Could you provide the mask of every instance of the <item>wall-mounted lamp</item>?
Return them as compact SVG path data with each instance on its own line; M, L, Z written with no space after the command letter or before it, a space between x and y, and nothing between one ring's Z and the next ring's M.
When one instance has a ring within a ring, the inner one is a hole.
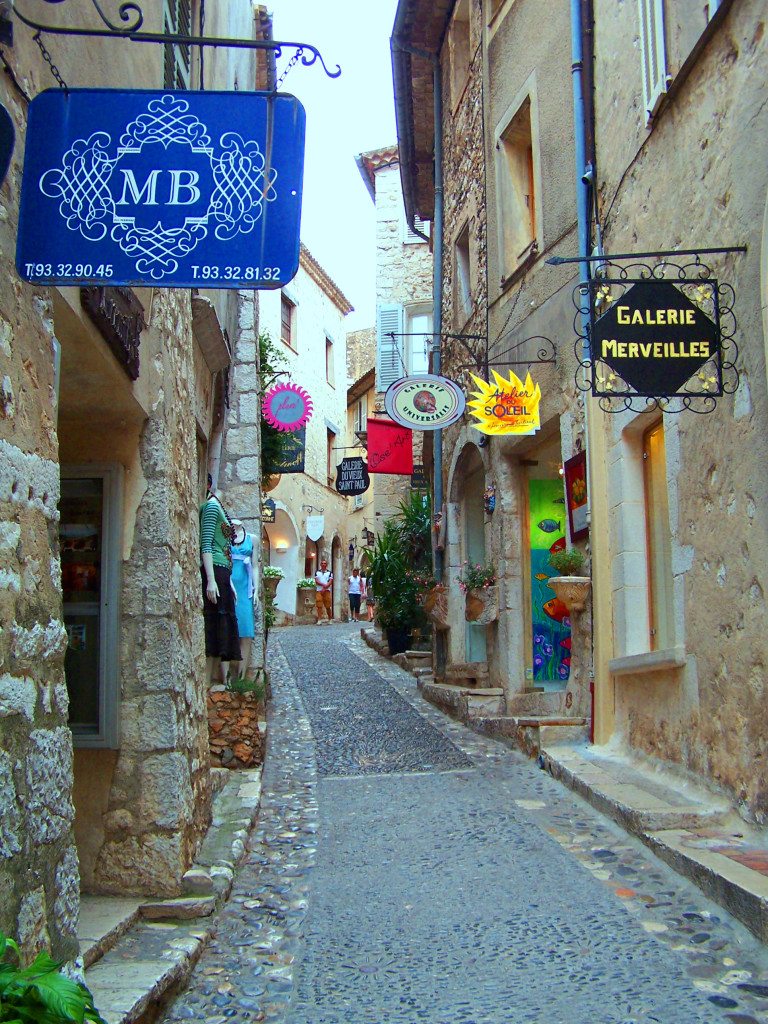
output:
M288 551L288 546L286 542L281 541L275 545L275 549L278 554L284 554Z

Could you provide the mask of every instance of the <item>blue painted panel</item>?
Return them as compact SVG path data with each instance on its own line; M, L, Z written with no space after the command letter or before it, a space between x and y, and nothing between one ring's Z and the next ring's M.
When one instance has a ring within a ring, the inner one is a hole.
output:
M17 268L21 278L39 283L70 285L88 284L215 288L278 288L290 281L298 269L305 124L304 108L295 97L282 94L175 91L51 90L39 94L30 105L17 248Z

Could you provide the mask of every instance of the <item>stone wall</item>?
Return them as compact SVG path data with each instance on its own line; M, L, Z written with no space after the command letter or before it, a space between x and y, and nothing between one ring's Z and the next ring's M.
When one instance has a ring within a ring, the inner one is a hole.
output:
M376 329L372 327L347 333L346 338L347 370L347 381L349 386L355 382L375 365L376 349Z
M210 737L210 756L213 765L233 769L251 768L263 762L263 742L258 720L265 718L265 708L263 702L256 699L253 694L238 694L227 691L222 684L210 687L208 695L208 717Z
M72 737L66 726L68 702L63 670L66 636L63 624L57 525L59 494L58 448L55 426L52 310L46 291L19 283L13 263L21 173L26 104L7 75L0 84L0 99L14 120L18 145L0 195L4 213L0 225L0 349L2 365L0 387L0 930L17 936L26 958L49 944L61 957L70 958L78 952L75 932L79 903L77 858L73 842Z

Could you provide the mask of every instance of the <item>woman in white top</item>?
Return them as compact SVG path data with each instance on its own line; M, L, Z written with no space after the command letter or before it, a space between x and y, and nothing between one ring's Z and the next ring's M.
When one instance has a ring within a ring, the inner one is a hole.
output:
M348 593L351 617L352 622L356 622L360 621L359 616L361 603L361 599L364 594L364 587L359 568L355 567L352 571L352 575L348 580Z

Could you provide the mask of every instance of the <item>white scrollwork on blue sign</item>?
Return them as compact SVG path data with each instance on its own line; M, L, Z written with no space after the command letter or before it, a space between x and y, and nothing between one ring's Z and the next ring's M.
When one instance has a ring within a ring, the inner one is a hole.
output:
M108 234L134 262L138 275L160 281L177 270L179 259L191 253L212 231L217 239L225 241L252 232L264 212L264 206L277 198L275 168L266 166L265 157L256 141L245 139L235 131L222 134L216 147L204 123L189 111L189 102L177 96L166 95L150 100L146 111L129 123L116 146L111 135L103 131L75 141L64 155L60 166L46 170L39 178L39 188L45 196L59 200L58 210L68 229L91 241L100 241ZM182 147L187 158L183 169L140 168L135 158L156 145L168 153L171 147ZM167 202L158 202L161 173L169 177ZM197 157L201 170L190 169L189 157ZM203 167L211 177L207 187L201 176Z

